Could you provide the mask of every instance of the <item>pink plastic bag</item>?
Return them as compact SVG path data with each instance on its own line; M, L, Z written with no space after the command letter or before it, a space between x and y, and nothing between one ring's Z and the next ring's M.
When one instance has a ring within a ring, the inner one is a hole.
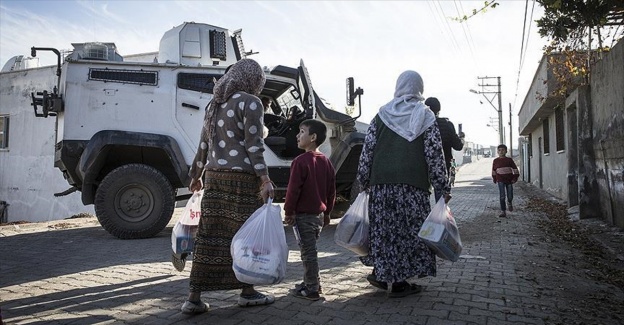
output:
M173 229L171 238L172 242L172 249L175 254L192 253L194 241L196 234L201 214L201 202L203 194L203 190L195 192L188 201L178 221L175 225Z

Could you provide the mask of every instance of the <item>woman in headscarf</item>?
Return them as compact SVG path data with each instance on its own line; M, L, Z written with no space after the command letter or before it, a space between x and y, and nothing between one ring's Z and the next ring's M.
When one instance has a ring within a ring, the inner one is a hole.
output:
M268 197L273 197L273 186L268 176L268 171L264 158L264 143L262 137L264 108L258 97L265 83L265 74L258 63L250 59L242 59L228 68L225 75L215 83L212 102L207 106L199 147L190 172L191 180L189 187L190 191L204 190L201 206L201 216L193 251L193 260L190 278L190 292L187 300L181 308L183 313L194 314L202 313L208 311L208 305L200 300L201 291L242 289L237 303L242 306L273 304L275 297L257 292L252 285L239 282L233 273L230 245L234 235L253 212L259 208ZM260 190L261 198L257 197Z
M422 287L405 281L411 277L436 276L436 262L435 255L417 235L424 221L431 210L430 199L430 185L440 191L444 191L447 202L450 198L440 134L434 114L423 102L423 80L416 71L405 71L398 78L393 99L382 107L369 126L359 163L357 179L369 195L370 248L369 255L361 258L362 263L373 268L373 273L366 278L372 285L385 290L391 285L390 297L400 297L420 292Z

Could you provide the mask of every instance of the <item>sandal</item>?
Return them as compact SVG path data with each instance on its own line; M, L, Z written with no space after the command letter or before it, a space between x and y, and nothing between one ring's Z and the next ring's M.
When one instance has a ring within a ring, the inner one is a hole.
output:
M418 293L422 291L423 287L416 284L411 284L406 282L402 282L404 283L396 283L388 294L389 299L390 298L395 298L404 297L409 295Z
M385 290L389 289L387 283L378 281L375 275L376 274L369 274L366 278L369 283L373 286L380 289Z
M273 303L275 300L274 296L270 295L267 295L257 292L251 295L240 295L238 301L238 305L242 307L262 305L267 305Z
M199 314L207 312L209 308L209 305L201 301L197 302L197 303L186 300L181 308L181 312L185 314Z

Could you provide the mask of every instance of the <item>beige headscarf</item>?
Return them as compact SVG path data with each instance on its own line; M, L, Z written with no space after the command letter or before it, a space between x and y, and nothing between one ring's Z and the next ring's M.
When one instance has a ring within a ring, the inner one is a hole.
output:
M257 96L259 95L264 86L266 79L264 72L259 64L255 61L251 59L242 59L229 67L226 74L217 81L213 89L213 97L207 109L204 121L207 137L212 143L216 122L216 112L220 107L224 103L235 93L240 91Z
M435 116L431 110L423 103L424 98L422 94L424 87L422 78L417 72L408 70L404 72L398 77L393 100L381 107L378 115L385 125L402 137L411 142L419 136L436 121Z

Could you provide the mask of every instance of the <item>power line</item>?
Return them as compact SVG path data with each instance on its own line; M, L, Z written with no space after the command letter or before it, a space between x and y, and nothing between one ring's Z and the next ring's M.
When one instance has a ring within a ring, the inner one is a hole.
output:
M520 52L518 74L517 72L516 88L514 93L513 108L515 108L516 101L517 101L519 85L520 77L526 55L526 51L528 47L530 37L531 23L532 22L535 5L535 0L533 0L530 19L529 18L528 31L527 28L528 0L526 0L525 3L524 21L523 26L522 39ZM524 40L526 35L526 41Z
M455 38L454 34L447 19L441 4L440 5L440 1L436 1L437 6L436 9L440 8L438 14L442 15L442 19L445 23L452 40L454 45L458 52L461 52L461 48L460 48L459 44Z
M444 28L443 24L438 17L440 14L437 8L435 8L435 13L434 10L431 6L431 3L432 2L428 1L426 2L429 8L431 13L439 27L438 28L438 29L443 36L446 42L450 44L449 48L452 50L458 51L459 50L456 45L452 42L454 41L448 37L446 33L444 33Z
M470 51L471 55L471 57L476 67L478 64L473 50L474 48L474 42L471 42L472 38L470 32L467 22L466 21L466 26L464 29L464 21L461 21L460 24L462 28L466 42ZM463 7L461 14L457 4L457 0L455 0L454 3L456 11L459 17L462 17L463 11Z

